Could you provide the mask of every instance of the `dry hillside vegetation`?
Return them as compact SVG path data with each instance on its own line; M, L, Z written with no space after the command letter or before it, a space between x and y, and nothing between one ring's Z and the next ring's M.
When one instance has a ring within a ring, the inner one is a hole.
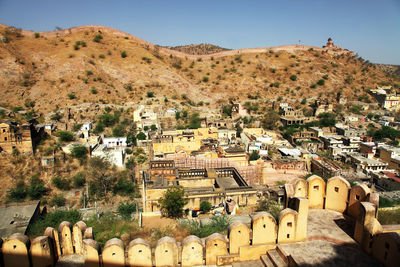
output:
M27 98L35 101L35 110L44 113L60 108L85 102L122 104L128 102L136 102L149 97L148 92L153 92L152 96L161 98L190 99L190 105L204 104L218 108L230 98L244 101L250 99L263 102L280 97L300 101L304 98L317 97L334 100L337 92L350 99L354 99L380 84L394 84L393 77L371 64L353 56L353 53L338 49L334 51L315 47L294 45L269 48L245 49L224 51L209 55L190 55L177 51L152 45L138 38L122 32L101 26L85 26L57 32L36 33L27 31L21 31L2 25L0 29L1 40L0 47L0 96L1 100L0 105L4 107L23 106Z
M167 46L166 48L182 52L187 54L194 55L207 55L217 53L224 51L228 51L230 49L223 48L215 45L209 44L200 44L194 45L196 44L189 44L191 45L179 46L173 46L175 47Z

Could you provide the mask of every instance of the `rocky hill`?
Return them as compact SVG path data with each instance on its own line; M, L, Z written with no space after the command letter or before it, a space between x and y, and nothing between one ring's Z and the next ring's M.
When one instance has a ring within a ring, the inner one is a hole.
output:
M156 46L134 36L110 28L99 26L83 26L60 31L34 33L0 25L0 106L9 108L34 104L35 111L45 113L55 109L83 103L104 103L123 104L129 102L137 103L152 96L158 99L171 98L190 106L205 106L218 109L231 98L241 101L254 101L264 104L271 100L278 98L299 104L303 98L317 98L335 101L338 92L350 100L366 95L367 90L381 84L398 84L395 78L374 65L355 57L352 52L338 47L322 48L300 45L294 45L221 51L206 55L191 55L184 52L196 51L198 54L201 48L175 50ZM207 45L204 51L208 53L213 46Z
M169 46L164 47L166 48L182 52L187 54L194 55L207 55L221 52L231 50L214 45L210 44L200 44L194 45L196 44L189 44L191 45L179 46L173 46L175 47Z

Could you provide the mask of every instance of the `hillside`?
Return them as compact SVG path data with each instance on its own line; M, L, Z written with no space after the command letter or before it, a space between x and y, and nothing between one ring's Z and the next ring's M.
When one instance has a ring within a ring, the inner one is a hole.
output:
M374 65L354 57L352 52L339 48L330 49L299 45L221 51L210 55L190 55L180 51L156 46L126 33L102 26L83 26L60 31L34 33L0 25L0 88L0 106L6 107L23 106L26 101L35 101L34 109L44 114L55 109L86 102L123 104L129 102L137 103L141 100L148 98L147 92L153 92L157 99L172 98L193 106L206 104L210 108L218 109L231 98L243 101L253 100L262 103L279 97L299 104L302 98L318 98L334 101L337 92L341 91L343 96L351 100L365 94L367 90L381 84L393 84L399 82Z
M173 46L175 47L169 46L164 47L166 48L182 52L187 54L194 55L206 55L218 53L223 51L227 51L230 49L223 48L215 45L209 44L200 44L194 45L196 44L190 44L192 45L178 46Z

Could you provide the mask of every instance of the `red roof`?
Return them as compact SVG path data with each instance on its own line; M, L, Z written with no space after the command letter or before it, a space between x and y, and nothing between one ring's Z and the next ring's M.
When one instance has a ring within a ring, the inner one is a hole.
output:
M395 173L387 171L383 171L384 174L389 178L395 180L395 181L400 183L400 177L395 174Z

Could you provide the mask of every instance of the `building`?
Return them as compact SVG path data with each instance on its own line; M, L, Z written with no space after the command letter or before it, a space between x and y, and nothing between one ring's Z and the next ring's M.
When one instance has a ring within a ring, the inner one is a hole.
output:
M391 109L397 109L400 100L400 96L396 91L392 90L391 86L387 86L389 87L379 87L375 90L371 90L372 95L373 95L378 102L380 107L390 110Z
M397 173L389 171L382 171L378 172L372 173L372 180L375 186L382 189L386 191L400 191L400 177Z
M379 153L379 159L388 164L388 169L393 169L397 171L400 171L400 148L395 147L386 145L382 146L378 146Z
M150 164L149 175L145 176L145 194L143 195L144 211L159 211L159 206L158 199L165 193L169 186L176 185L184 187L185 191L185 197L188 201L184 209L195 209L200 207L201 201L207 201L214 205L218 205L230 198L240 205L253 205L257 203L258 197L267 188L261 189L257 189L249 186L236 169L232 167L218 168L190 169L175 168L171 161L152 161Z
M34 221L39 218L40 214L40 201L34 201L28 203L8 204L5 206L0 207L0 237L5 238L14 233L20 233L25 234Z
M125 150L121 148L120 149L116 148L110 149L106 145L102 144L97 147L92 151L91 156L94 157L98 157L103 158L109 162L113 165L114 165L121 168L125 167L124 162L125 164Z
M158 121L158 114L154 111L152 107L145 107L144 105L140 105L133 113L133 119L136 124L137 129L140 130L144 130L146 126L146 128L150 129L153 124L157 129L161 129Z
M44 135L44 127L42 127L37 130L33 122L23 123L25 124L19 124L13 121L7 121L0 124L0 151L4 151L10 153L15 149L20 152L25 153L33 153L34 150L42 135Z
M366 158L362 156L357 153L352 153L354 154L349 154L351 164L356 171L362 171L367 174L371 172L378 172L382 171L386 169L388 165L388 163L373 159L369 158Z
M103 138L103 144L107 146L109 148L122 148L127 147L127 137L107 137Z

